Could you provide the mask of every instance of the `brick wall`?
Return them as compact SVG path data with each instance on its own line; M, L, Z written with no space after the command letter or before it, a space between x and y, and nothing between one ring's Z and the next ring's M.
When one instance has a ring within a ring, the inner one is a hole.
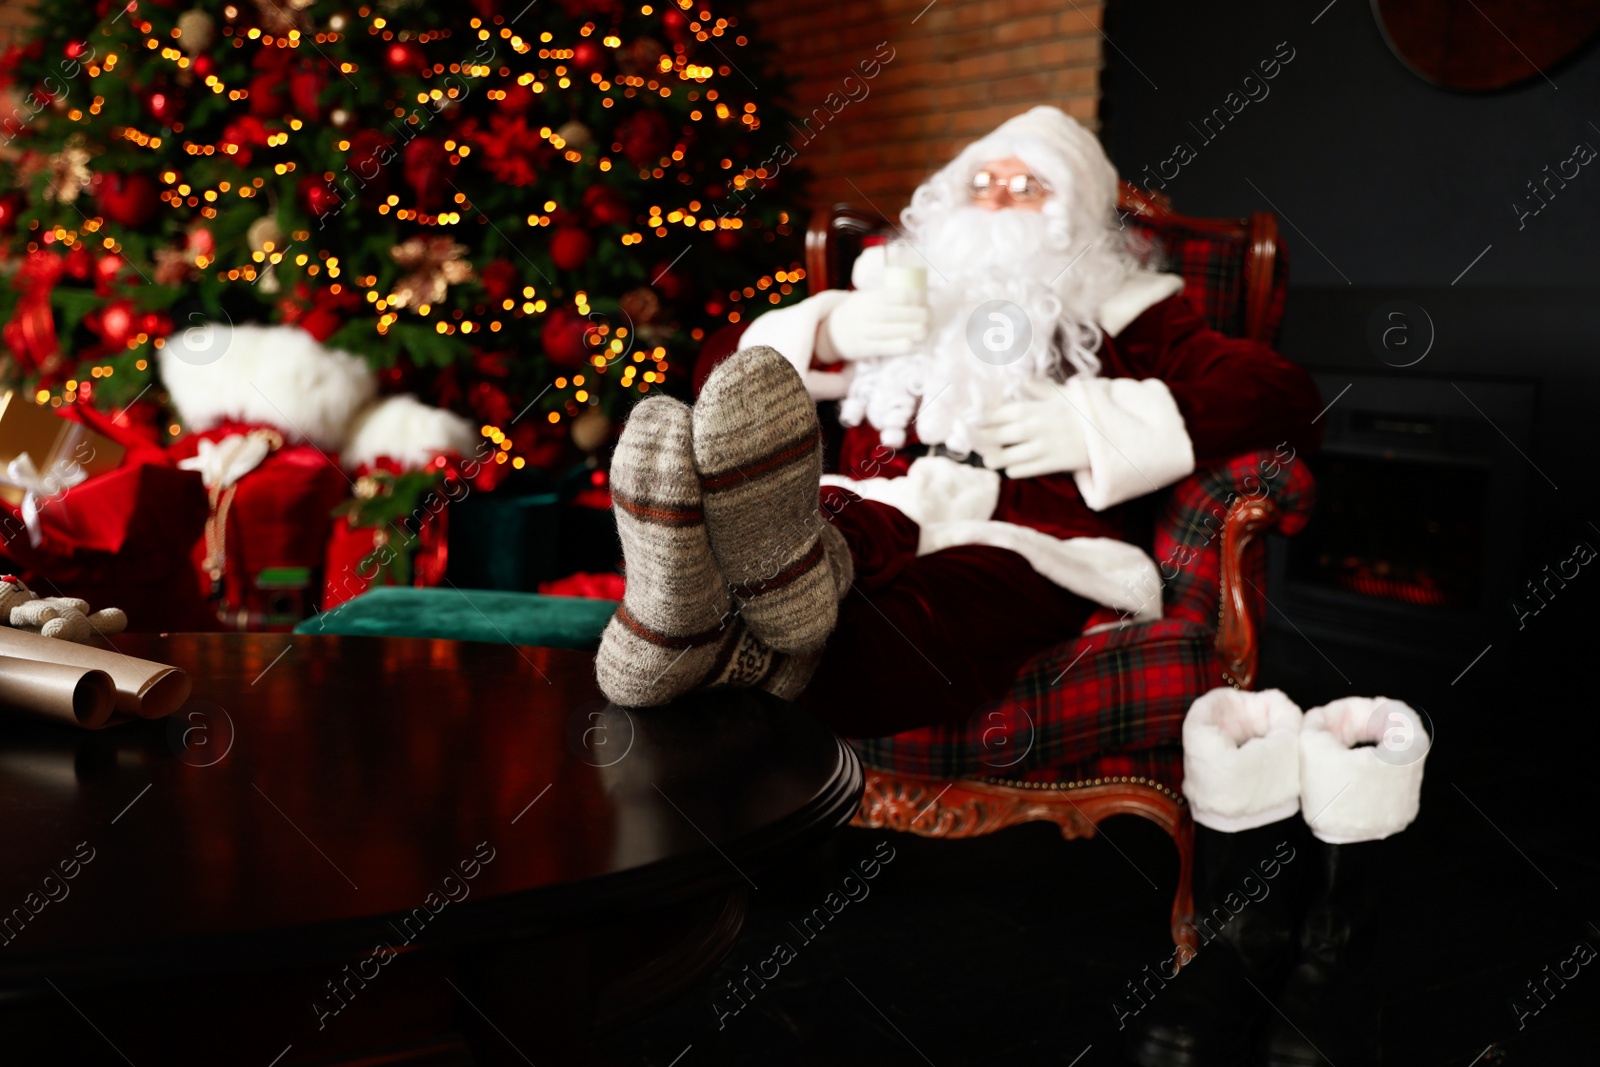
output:
M789 131L798 162L813 171L812 204L867 201L892 217L904 206L916 185L966 143L1033 104L1052 103L1086 124L1097 115L1103 5L1085 0L891 0L827 0L801 4L788 0L751 0L747 22L748 31L774 49L774 65L792 78L788 102L798 117L810 116L809 127Z

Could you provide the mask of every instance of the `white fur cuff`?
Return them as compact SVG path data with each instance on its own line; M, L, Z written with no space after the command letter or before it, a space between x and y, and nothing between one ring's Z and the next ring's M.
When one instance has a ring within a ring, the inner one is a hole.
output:
M1191 706L1183 723L1184 773L1183 789L1196 822L1213 830L1236 832L1263 826L1292 816L1300 808L1301 796L1299 743L1302 710L1278 689L1254 693L1219 687L1200 696Z
M826 290L790 306L771 310L757 316L740 337L740 349L761 346L772 347L789 360L799 373L813 400L835 400L845 396L856 371L853 363L838 371L819 371L811 369L817 330L825 318L849 293L844 290Z
M1074 474L1083 502L1097 512L1169 486L1195 470L1194 451L1181 414L1166 384L1159 379L1091 378L1078 373L1065 382L1066 397L1085 424L1083 437L1088 455L1089 467Z
M1424 763L1431 741L1416 712L1403 702L1381 698L1350 697L1308 711L1300 739L1300 774L1302 786L1302 807L1314 835L1325 843L1341 844L1380 840L1406 829L1418 814Z

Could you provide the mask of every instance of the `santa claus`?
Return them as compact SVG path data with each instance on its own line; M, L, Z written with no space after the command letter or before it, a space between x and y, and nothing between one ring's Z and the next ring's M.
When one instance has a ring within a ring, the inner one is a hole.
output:
M628 573L626 600L607 630L596 666L603 690L620 705L657 705L695 686L753 684L799 699L848 736L877 736L964 719L1005 689L1027 658L1079 631L1100 604L1140 621L1160 616L1159 577L1152 559L1131 542L1126 503L1172 484L1203 464L1286 443L1301 451L1317 445L1318 393L1309 375L1262 344L1217 334L1184 299L1182 278L1149 270L1116 211L1117 176L1096 138L1058 108L1035 107L972 144L916 191L895 242L867 249L854 266L853 290L830 290L754 320L739 352L713 370L693 408L656 396L636 407L616 450L611 480ZM845 433L838 474L822 475L815 400L840 398Z
M694 406L655 396L635 407L615 451L611 483L628 576L624 601L605 630L596 666L601 689L618 705L657 705L696 687L742 684L797 700L848 737L877 737L928 725L960 723L1006 690L1028 658L1079 633L1100 605L1138 621L1160 617L1159 573L1130 537L1135 501L1207 465L1263 448L1316 449L1320 400L1310 375L1262 344L1216 333L1184 298L1182 278L1153 271L1116 212L1117 175L1095 138L1059 109L1034 107L968 147L916 191L894 242L867 250L854 265L852 290L827 291L754 320L741 349L710 372ZM1262 1061L1274 1067L1321 1062L1321 1047L1364 1063L1363 982L1342 962L1349 932L1374 905L1381 845L1415 817L1423 751L1384 761L1371 745L1400 704L1349 701L1302 716L1281 693L1216 692L1195 703L1184 726L1186 790L1196 822L1196 912L1221 926L1173 989L1118 1016L1130 1056L1150 1067L1242 1062L1270 1003L1240 978L1247 977L1296 1020L1266 1036ZM1237 883L1264 863L1316 872L1316 905L1297 913L1287 888L1229 921ZM840 399L845 432L838 474L823 475L816 399ZM1294 866L1295 841L1318 858Z

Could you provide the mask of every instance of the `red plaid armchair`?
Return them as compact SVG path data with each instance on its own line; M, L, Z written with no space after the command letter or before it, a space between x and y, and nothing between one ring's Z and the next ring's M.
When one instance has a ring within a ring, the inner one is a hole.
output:
M1115 814L1135 814L1154 821L1173 837L1179 853L1179 883L1171 914L1173 940L1194 949L1191 881L1193 825L1181 793L1181 723L1191 701L1222 683L1249 689L1256 676L1265 579L1264 532L1297 533L1309 517L1315 487L1304 460L1265 451L1238 457L1226 465L1200 470L1152 500L1152 553L1162 572L1164 617L1155 623L1117 627L1117 612L1103 608L1079 634L1024 664L1009 695L980 710L963 726L926 728L854 743L866 767L865 794L853 824L946 838L973 837L1025 821L1054 821L1067 839L1092 836L1099 822ZM1273 214L1261 211L1243 220L1196 219L1175 214L1166 198L1122 185L1121 206L1125 221L1149 233L1159 265L1186 278L1186 296L1219 331L1274 343L1283 312L1288 269ZM807 235L807 279L812 293L846 283L855 255L891 230L883 218L842 205L816 214ZM737 329L709 339L701 368L737 345Z

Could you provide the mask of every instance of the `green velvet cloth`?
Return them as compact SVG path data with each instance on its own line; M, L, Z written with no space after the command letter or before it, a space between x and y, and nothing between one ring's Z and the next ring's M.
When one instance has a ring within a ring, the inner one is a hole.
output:
M424 588L381 586L297 625L295 633L454 639L585 650L596 650L605 625L618 605L616 601L543 595L531 593L446 587Z

